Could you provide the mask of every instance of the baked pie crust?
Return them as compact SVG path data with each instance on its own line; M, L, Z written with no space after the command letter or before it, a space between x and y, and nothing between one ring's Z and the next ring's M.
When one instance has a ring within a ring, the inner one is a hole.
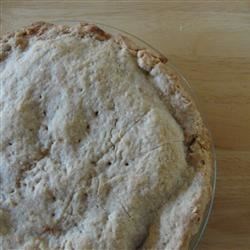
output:
M165 57L147 49L141 48L122 35L110 35L93 24L83 23L75 27L38 22L14 33L7 34L1 38L0 67L1 72L0 115L1 122L0 163L0 240L2 249L188 249L191 238L199 229L205 209L211 198L211 183L212 167L211 144L208 132L192 99L182 86L179 78L169 66Z

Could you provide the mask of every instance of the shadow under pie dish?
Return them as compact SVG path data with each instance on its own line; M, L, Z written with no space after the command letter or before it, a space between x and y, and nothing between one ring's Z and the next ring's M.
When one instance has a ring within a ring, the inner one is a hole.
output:
M168 64L167 59L159 53L139 46L126 36L117 34L110 34L92 24L84 23L72 26L60 25L38 22L19 31L3 36L0 41L2 47L0 57L1 84L0 111L1 126L0 205L0 239L4 249L168 249L188 249L192 238L199 230L212 195L213 160L211 139L193 99L183 86L180 77Z

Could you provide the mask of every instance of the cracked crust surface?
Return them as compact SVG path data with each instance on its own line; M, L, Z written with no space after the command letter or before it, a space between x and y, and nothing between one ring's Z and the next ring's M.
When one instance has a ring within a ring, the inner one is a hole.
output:
M198 229L211 194L210 178L212 169L210 140L207 131L192 99L182 87L178 78L170 68L166 67L167 58L146 49L140 48L125 36L111 36L93 24L82 24L76 27L60 26L41 22L32 25L18 32L5 35L0 41L1 96L0 101L1 136L0 149L1 164L0 169L0 238L4 249L165 249L187 249L191 237Z

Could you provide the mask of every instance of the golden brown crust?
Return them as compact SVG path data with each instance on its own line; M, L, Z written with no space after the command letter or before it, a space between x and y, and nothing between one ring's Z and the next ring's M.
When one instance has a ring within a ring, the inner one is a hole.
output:
M98 27L92 24L84 24L80 25L80 30L83 30L84 34L90 34L96 39L100 41L108 40L111 36Z
M25 50L28 45L29 40L31 37L36 35L38 37L45 33L49 28L53 26L53 24L49 24L44 22L36 22L14 33L9 33L3 36L0 40L0 49L1 47L0 54L0 62L5 59L12 50L17 47L21 49L21 50Z
M139 49L137 45L132 41L125 36L118 34L115 38L115 42L119 44L121 48L125 48L134 56L138 55L137 54L138 49Z

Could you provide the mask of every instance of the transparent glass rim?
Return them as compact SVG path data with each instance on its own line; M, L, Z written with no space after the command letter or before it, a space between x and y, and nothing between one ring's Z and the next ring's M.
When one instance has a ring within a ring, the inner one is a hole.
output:
M211 149L212 156L212 163L211 188L212 186L211 199L207 205L203 216L203 220L200 225L198 232L194 235L193 235L189 245L189 250L196 250L203 236L207 226L212 210L214 201L216 185L217 169L216 156L215 149L212 137L210 130L209 129L209 134L211 139L212 145L212 151ZM135 35L110 25L94 21L89 19L79 20L56 19L56 20L51 21L56 24L61 24L70 25L82 23L90 23L98 25L99 27L112 34L121 34L126 36L136 43L138 45L144 48L148 48L154 52L164 55L164 53L162 53L157 49L152 46L148 43ZM201 115L203 120L207 127L206 120L203 113L200 109L199 100L193 89L185 77L180 72L177 67L168 60L167 67L174 71L181 81L182 86L188 91L195 103Z

